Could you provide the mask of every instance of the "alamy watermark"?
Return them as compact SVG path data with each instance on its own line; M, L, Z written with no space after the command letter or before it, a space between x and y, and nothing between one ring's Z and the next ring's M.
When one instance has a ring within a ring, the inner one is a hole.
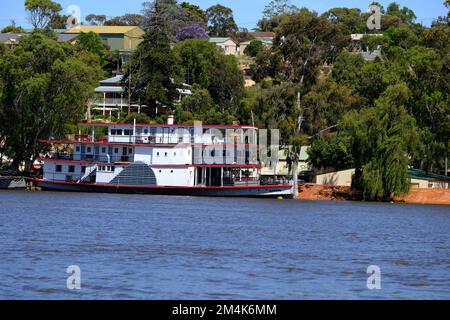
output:
M367 280L367 288L370 290L381 290L381 270L380 266L372 265L367 268L367 273L369 276Z
M370 30L380 30L381 28L381 8L377 5L372 5L370 6L369 7L369 13L372 13L372 15L368 18L367 23L367 28Z
M66 281L67 289L72 290L80 290L81 288L81 270L79 266L75 265L71 265L66 269L66 273L70 275L69 276Z

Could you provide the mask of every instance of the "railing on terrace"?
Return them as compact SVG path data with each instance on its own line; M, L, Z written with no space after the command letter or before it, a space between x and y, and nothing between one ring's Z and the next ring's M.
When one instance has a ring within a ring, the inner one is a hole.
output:
M80 135L75 135L68 138L76 142L89 143L89 142L96 143L107 143L132 144L170 144L174 145L179 144L192 144L199 143L207 145L211 145L236 144L236 142L230 143L222 139L215 139L211 140L207 138L200 143L201 139L190 136L182 136L178 137L176 136L144 135L133 136L119 135L104 136ZM243 145L243 144L244 143L237 143Z
M64 153L52 153L47 156L47 159L57 160L72 161L98 162L105 163L109 163L126 162L126 163L135 161L133 155L123 156L119 156L97 155L84 155Z

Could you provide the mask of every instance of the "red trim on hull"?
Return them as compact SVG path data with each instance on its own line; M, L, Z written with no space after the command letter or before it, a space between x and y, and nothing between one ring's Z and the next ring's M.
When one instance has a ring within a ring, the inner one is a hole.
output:
M208 190L233 189L237 190L254 189L266 189L281 188L285 189L292 188L292 185L269 185L247 186L224 186L212 187L214 186L206 187L196 186L192 187L184 186L186 187L168 186L132 186L122 185L100 184L92 184L82 183L51 181L40 179L31 179L29 180L35 183L44 183L58 185L88 186L95 187L123 188L140 189L170 189L203 190Z

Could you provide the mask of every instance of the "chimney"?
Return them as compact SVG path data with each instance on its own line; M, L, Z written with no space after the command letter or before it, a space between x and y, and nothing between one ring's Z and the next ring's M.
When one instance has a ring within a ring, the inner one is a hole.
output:
M170 125L174 125L174 117L173 115L169 115L168 117L168 121L167 124Z

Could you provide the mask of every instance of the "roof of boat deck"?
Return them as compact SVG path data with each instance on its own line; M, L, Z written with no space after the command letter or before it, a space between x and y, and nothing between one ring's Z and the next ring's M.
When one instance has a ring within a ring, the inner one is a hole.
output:
M92 122L82 122L78 124L81 126L97 126L101 127L118 126L134 126L134 123L114 123ZM258 129L257 127L248 125L227 125L223 124L213 125L204 125L200 125L205 128L223 128L246 129ZM194 127L194 124L175 124L171 125L167 124L149 124L137 123L136 126L139 127Z

